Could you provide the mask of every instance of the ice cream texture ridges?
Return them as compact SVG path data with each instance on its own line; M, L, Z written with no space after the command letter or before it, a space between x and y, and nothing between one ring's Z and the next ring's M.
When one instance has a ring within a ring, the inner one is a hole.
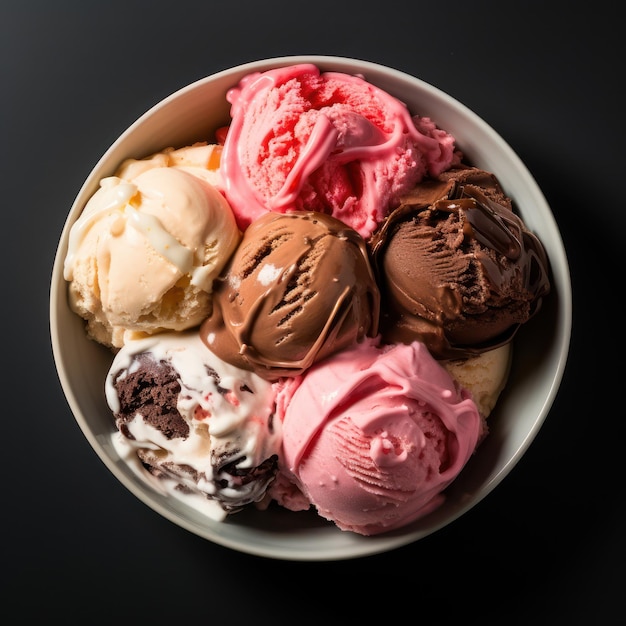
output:
M278 400L278 406L283 408L283 461L286 470L322 516L334 522L339 528L367 535L378 534L407 524L430 512L442 502L441 492L459 473L472 454L486 426L468 392L457 387L449 374L428 352L422 343L379 346L376 340L366 339L355 347L343 351L312 367L300 378L285 386L282 391L288 398Z
M334 72L322 72L314 65L300 64L248 75L228 93L232 119L224 145L222 164L225 192L242 230L266 211L284 212L289 209L306 210L330 213L353 228L367 240L400 194L407 191L426 176L439 174L450 166L455 158L453 137L435 126L430 118L413 116L402 102L358 76Z
M215 285L212 314L203 322L200 332L208 347L225 360L269 379L298 375L316 362L368 336L377 335L380 299L365 243L358 233L339 220L327 214L294 211L285 214L270 212L263 214L246 229L241 242Z
M385 341L410 343L415 340L424 341L436 357L442 359L459 359L477 355L509 343L519 328L537 313L550 289L548 261L542 244L513 211L511 201L505 194L494 175L474 167L462 166L453 168L415 188L405 196L369 242L372 258L382 295L381 332Z

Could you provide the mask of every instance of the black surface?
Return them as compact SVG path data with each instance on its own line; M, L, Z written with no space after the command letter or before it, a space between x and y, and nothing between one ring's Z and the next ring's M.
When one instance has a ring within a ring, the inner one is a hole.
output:
M620 311L626 204L624 199L623 34L612 3L528 2L425 3L297 2L147 2L110 0L106 2L3 0L0 4L0 59L2 194L4 365L2 420L2 609L24 621L44 618L105 623L142 617L154 624L197 618L212 623L325 623L331 602L353 620L378 617L396 621L453 623L463 618L485 624L613 624L623 616L626 509L624 484L623 315ZM324 54L354 57L389 65L430 82L466 104L493 126L521 156L542 188L559 222L571 265L574 299L574 318L570 357L563 383L547 421L523 459L493 493L460 520L424 540L387 554L333 563L279 562L234 552L194 536L157 515L127 492L99 461L75 423L58 382L49 342L48 287L57 241L71 203L95 163L117 136L147 109L185 84L227 67L260 58L293 54Z

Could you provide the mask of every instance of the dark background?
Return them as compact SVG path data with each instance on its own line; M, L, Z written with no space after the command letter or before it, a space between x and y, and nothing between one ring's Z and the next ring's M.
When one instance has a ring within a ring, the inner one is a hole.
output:
M624 61L622 25L607 2L401 2L277 1L253 2L0 0L0 42L2 251L6 282L3 289L4 363L1 440L2 460L2 611L18 617L13 623L56 618L88 623L131 623L137 617L154 624L194 618L212 623L319 623L338 613L345 618L451 624L465 618L483 624L613 624L623 620L626 510L624 485L625 415L622 397L624 316L618 306L624 282L625 213L623 91ZM65 401L52 360L48 316L49 281L57 242L72 201L97 160L124 129L158 101L187 84L221 69L261 58L294 54L317 54L355 57L395 67L441 88L483 117L521 156L543 190L561 228L571 267L575 311L570 356L561 388L545 424L523 459L495 491L459 520L431 536L390 553L346 561L305 563L276 561L239 553L203 540L169 522L138 501L108 472L82 435Z

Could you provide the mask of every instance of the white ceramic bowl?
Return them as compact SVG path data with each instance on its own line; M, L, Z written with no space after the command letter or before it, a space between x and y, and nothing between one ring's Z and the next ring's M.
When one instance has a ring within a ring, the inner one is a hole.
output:
M105 153L82 186L70 210L59 243L52 277L50 311L51 339L59 378L75 419L98 456L125 487L156 512L189 531L214 542L246 553L288 560L332 560L359 557L387 551L414 542L453 522L490 493L507 475L527 450L546 418L559 387L568 354L571 325L571 289L568 265L559 231L546 200L528 170L507 143L477 115L440 90L410 75L376 64L345 58L321 56L300 56L269 59L241 65L207 77L181 89L149 110L125 131ZM339 530L312 513L295 513L279 510L261 512L251 509L232 516L224 522L214 522L180 501L164 496L142 482L117 455L109 438L115 427L104 397L103 385L112 357L109 351L86 338L83 321L69 310L62 267L67 248L69 229L104 176L111 175L124 158L140 158L168 146L180 147L208 137L214 129L229 122L229 106L224 95L247 73L303 62L315 63L322 69L363 75L366 79L404 101L413 113L431 117L438 125L454 135L459 146L473 164L495 173L515 203L527 226L541 237L551 263L553 290L540 314L518 332L510 381L490 419L490 434L450 489L445 504L437 511L400 531L368 538Z

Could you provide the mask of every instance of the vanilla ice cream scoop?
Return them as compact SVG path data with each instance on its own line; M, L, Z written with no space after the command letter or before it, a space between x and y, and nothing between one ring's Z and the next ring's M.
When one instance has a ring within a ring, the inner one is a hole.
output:
M223 187L220 171L222 148L221 144L210 144L206 142L196 142L190 145L177 148L169 147L140 159L128 158L122 162L115 173L120 179L131 180L146 170L161 167L173 167L187 171L205 180L220 189Z
M229 205L221 193L205 179L177 167L149 167L129 180L114 176L103 179L98 190L91 198L71 230L64 268L64 277L69 283L69 298L73 310L87 320L88 334L97 341L114 348L122 347L126 338L168 330L182 330L196 326L211 312L211 295L213 282L237 245L241 236Z
M441 361L442 365L460 385L469 391L478 408L481 415L486 418L490 416L497 403L502 392L507 384L511 366L513 353L512 341L493 349L465 359Z

